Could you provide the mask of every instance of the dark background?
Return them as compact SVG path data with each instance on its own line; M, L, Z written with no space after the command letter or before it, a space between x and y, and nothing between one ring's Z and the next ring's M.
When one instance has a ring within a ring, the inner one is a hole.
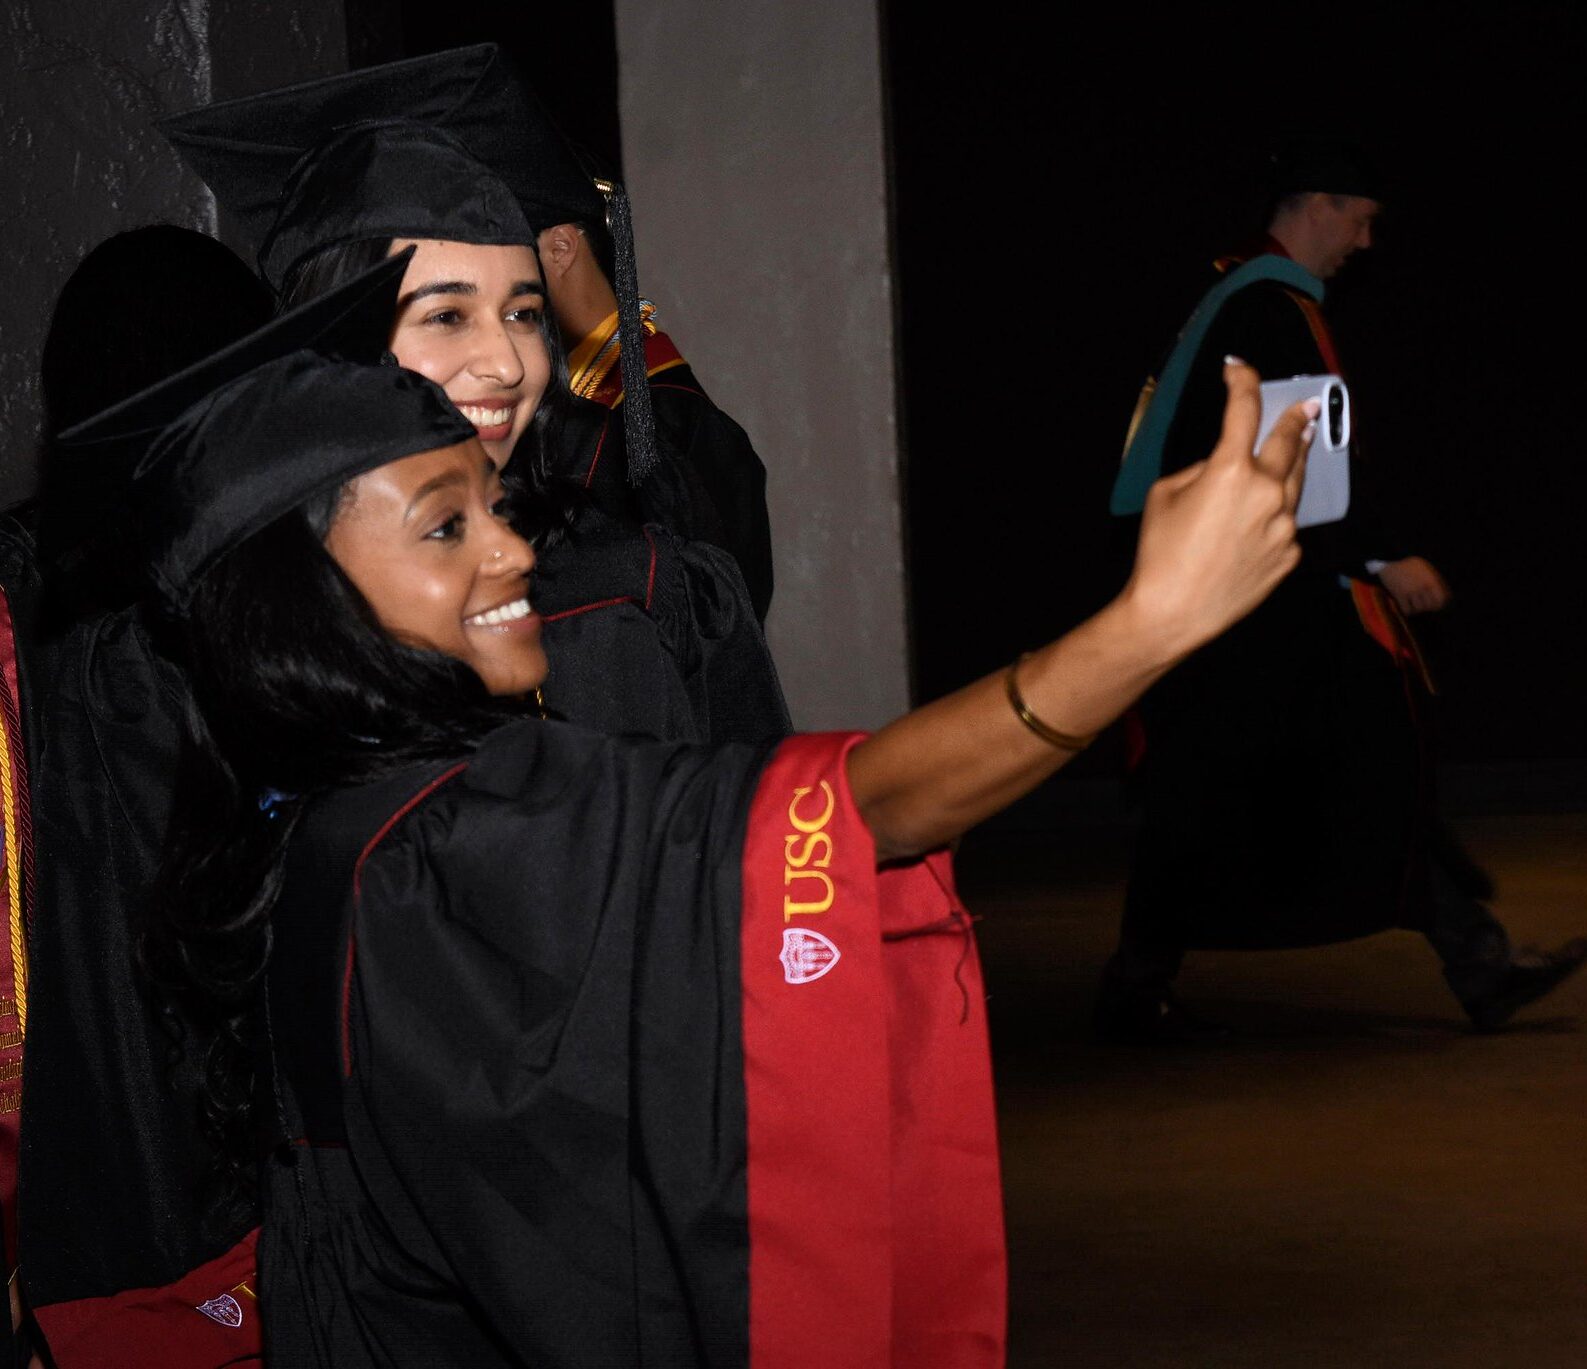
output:
M469 4L442 0L346 0L349 66L359 68L478 42L500 43L527 74L535 90L568 138L594 157L597 165L621 173L621 159L615 19L610 0L572 5L527 5L521 0L470 0Z
M1368 458L1379 464L1407 541L1447 573L1456 599L1439 621L1420 620L1441 683L1445 758L1472 763L1587 757L1578 626L1587 569L1582 549L1583 474L1576 371L1583 303L1574 179L1580 166L1584 19L1567 6L1453 6L1256 12L1233 24L1207 6L1147 15L1131 6L1053 34L943 26L917 6L896 5L889 12L916 648L921 691L933 695L1072 625L1116 589L1104 506L1139 383L1156 366L1205 282L1211 259L1262 225L1257 175L1265 146L1281 131L1335 126L1362 136L1389 174L1391 191L1377 250L1354 260L1329 296Z
M1337 127L1362 139L1385 169L1391 191L1376 250L1353 260L1328 302L1355 392L1358 428L1408 542L1445 571L1456 597L1448 613L1419 623L1441 684L1445 759L1498 770L1587 760L1586 677L1576 639L1587 570L1578 529L1587 492L1575 372L1585 289L1575 265L1587 20L1571 6L1341 7L1223 19L1217 11L1087 13L1034 7L1026 21L892 3L886 13L916 694L926 699L993 668L1077 622L1118 588L1120 563L1104 507L1135 396L1199 294L1212 259L1261 227L1260 163L1275 134ZM614 27L609 4L539 9L529 25L522 5L353 1L348 10L355 65L490 38L511 47L570 136L613 166L620 164ZM1117 754L1104 744L1075 773L1107 774Z

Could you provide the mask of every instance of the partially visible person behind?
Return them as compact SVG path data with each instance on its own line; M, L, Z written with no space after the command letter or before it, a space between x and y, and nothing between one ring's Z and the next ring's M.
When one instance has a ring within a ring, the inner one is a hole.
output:
M1553 952L1514 949L1502 924L1484 904L1482 880L1434 813L1428 674L1406 616L1442 609L1450 594L1436 567L1402 543L1376 494L1371 459L1359 459L1352 435L1350 512L1341 522L1304 530L1302 566L1260 609L1150 692L1137 710L1135 789L1140 808L1119 947L1105 969L1095 1025L1109 1039L1158 1043L1222 1034L1179 1006L1171 987L1187 949L1310 946L1400 926L1424 932L1452 990L1473 1025L1490 1030L1555 987L1587 959L1587 939ZM1114 497L1114 513L1133 514L1149 481L1193 462L1219 421L1221 358L1240 356L1267 378L1346 372L1320 307L1326 282L1370 244L1383 193L1359 147L1325 137L1292 140L1275 157L1268 231L1245 251L1226 257L1136 414Z
M153 1364L191 1369L245 1362L259 1353L249 1211L234 1204L220 1180L218 1153L195 1126L203 1085L204 1046L178 1011L158 1008L137 985L135 945L165 834L187 694L179 675L155 650L136 592L135 553L122 497L129 472L114 465L64 461L54 438L61 430L220 349L268 319L272 301L244 264L219 243L192 230L157 224L113 236L86 255L59 295L40 360L47 423L39 503L6 525L7 588L14 569L29 587L10 618L18 639L5 676L13 691L20 677L31 767L26 790L7 782L0 793L31 795L32 832L19 834L35 895L28 920L26 992L10 996L26 1013L22 1081L18 1280L49 1336L50 1362L60 1369ZM7 870L18 872L17 846L8 846ZM0 763L21 763L15 745Z
M691 536L723 546L737 559L758 618L764 623L773 592L772 539L766 501L766 471L743 428L714 404L670 336L658 327L653 304L644 302L646 368L659 439L704 491L691 502L694 514ZM604 222L562 222L540 230L537 241L553 314L568 353L570 386L576 394L616 410L623 396L617 298L610 284L612 245Z

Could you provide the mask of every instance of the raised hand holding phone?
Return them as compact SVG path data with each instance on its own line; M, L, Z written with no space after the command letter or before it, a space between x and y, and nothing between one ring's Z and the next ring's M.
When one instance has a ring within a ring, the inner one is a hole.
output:
M1314 398L1319 403L1318 424L1308 448L1306 479L1296 512L1296 526L1302 528L1338 521L1348 513L1350 502L1349 450L1351 437L1351 413L1348 387L1338 375L1320 373L1261 383L1262 417L1256 440L1260 446L1280 417L1292 405Z
M1258 375L1250 368L1232 360L1224 369L1229 394L1221 438L1209 458L1156 482L1146 500L1133 574L1120 594L1099 613L1013 666L901 717L855 747L848 758L851 787L882 859L908 856L942 845L1018 798L1058 769L1179 661L1251 611L1299 561L1293 518L1305 473L1304 449L1314 435L1316 401L1293 405L1282 414L1252 459L1261 413ZM1015 695L1050 734L1075 739L1072 744L1053 743L1010 705Z

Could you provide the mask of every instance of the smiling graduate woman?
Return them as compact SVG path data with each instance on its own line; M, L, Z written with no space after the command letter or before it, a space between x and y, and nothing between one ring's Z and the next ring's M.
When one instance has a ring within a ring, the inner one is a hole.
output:
M533 551L515 530L475 425L418 373L349 359L379 356L405 262L397 260L66 435L87 454L123 448L152 584L193 691L184 767L148 952L168 988L211 1014L235 1049L217 1054L212 1113L239 1137L239 1165L264 1150L260 1267L266 1362L284 1366L447 1366L980 1369L1003 1361L1004 1265L990 1074L974 945L942 847L1049 775L1178 660L1252 608L1296 562L1293 523L1305 413L1291 411L1255 461L1256 376L1232 365L1227 430L1212 457L1152 492L1132 580L1102 613L1010 669L875 732L709 747L609 737L539 717L533 697L548 668L534 610Z
M541 404L553 375L546 320L546 295L535 253L526 245L482 245L440 240L396 240L387 251L388 255L414 249L391 335L390 348L399 363L435 381L475 427L482 448L498 468L503 468Z
M514 483L553 473L575 494L578 513L566 538L542 545L539 592L548 642L556 648L544 691L549 707L563 718L603 730L698 741L758 740L786 735L791 726L777 675L737 563L723 547L722 521L688 459L652 430L642 361L618 413L571 394L535 243L554 224L599 221L627 204L607 182L599 190L513 67L494 45L484 44L348 73L193 110L161 121L160 129L238 220L256 247L261 274L288 309L313 299L394 254L414 248L387 342L396 362L435 381L473 424L484 450ZM637 331L639 305L630 252L623 291Z

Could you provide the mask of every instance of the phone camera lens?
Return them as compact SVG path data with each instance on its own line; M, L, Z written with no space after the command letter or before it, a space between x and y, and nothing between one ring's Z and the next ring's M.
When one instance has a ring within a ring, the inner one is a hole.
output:
M1341 387L1334 385L1329 387L1327 399L1329 439L1331 447L1338 448L1344 445L1344 394Z

